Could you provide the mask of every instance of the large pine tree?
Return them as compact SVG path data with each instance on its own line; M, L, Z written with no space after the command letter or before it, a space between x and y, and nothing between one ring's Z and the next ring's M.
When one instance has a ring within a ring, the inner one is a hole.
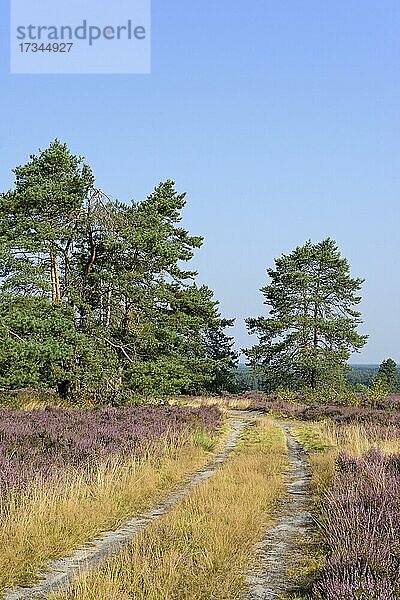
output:
M206 332L229 323L222 320L211 289L196 284L196 272L185 267L202 243L202 237L190 235L181 225L181 212L185 204L185 195L176 193L173 181L162 182L143 202L128 204L113 201L96 187L91 170L79 157L72 155L67 146L56 141L25 165L15 169L15 187L0 197L0 386L55 386L63 397L75 397L89 392L107 400L120 398L127 391L148 396L197 391L218 380L221 370L228 364L226 356L211 356L204 342Z
M358 334L357 327L361 323L360 314L355 308L361 300L359 293L363 280L351 277L349 263L340 253L335 242L328 238L316 244L310 242L275 260L275 268L267 271L272 282L261 289L270 313L266 316L246 319L249 333L258 335L259 343L245 351L251 365L264 373L267 387L273 388L284 386L295 388L306 386L316 389L341 379L351 352L359 350L366 342L367 336Z

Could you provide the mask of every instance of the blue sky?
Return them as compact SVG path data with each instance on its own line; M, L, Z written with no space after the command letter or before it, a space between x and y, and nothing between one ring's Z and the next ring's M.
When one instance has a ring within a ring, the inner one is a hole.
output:
M8 2L0 0L1 13L0 108L0 190L12 185L11 169L56 137L67 142L73 152L84 155L95 170L99 187L122 200L143 199L160 180L172 177L189 198L183 221L191 232L205 235L205 243L195 260L202 281L214 289L224 315L237 317L235 334L239 348L251 344L242 322L246 316L263 314L260 287L266 283L266 268L273 265L273 258L307 240L332 236L352 265L352 274L367 278L363 290L364 331L370 334L369 343L353 362L378 362L389 356L400 362L399 190L400 42L400 3L396 0L303 0L212 0L152 0L152 75L9 75Z

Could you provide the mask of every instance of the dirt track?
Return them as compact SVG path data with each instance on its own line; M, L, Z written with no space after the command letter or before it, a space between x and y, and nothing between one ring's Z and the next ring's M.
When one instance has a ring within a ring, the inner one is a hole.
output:
M82 572L95 569L101 561L117 554L133 537L144 529L151 523L166 513L178 502L191 491L194 486L213 475L216 470L226 459L235 446L239 436L245 424L245 420L232 416L230 420L232 429L228 439L222 451L215 455L209 464L202 469L194 473L187 482L175 489L164 501L138 517L132 519L116 530L103 533L101 537L92 540L84 547L76 551L70 556L48 563L40 581L35 585L29 588L18 587L11 590L3 596L3 600L17 600L39 598L44 598L49 592L64 590L70 585L75 575Z
M301 538L307 536L310 523L309 502L309 479L307 471L307 458L303 449L290 433L289 424L282 422L276 423L284 430L287 444L290 469L287 475L287 495L281 505L281 513L274 526L266 531L264 539L257 546L256 571L247 577L248 589L243 600L274 600L279 598L280 594L288 591L288 584L287 569L289 565L290 554L296 549L301 542Z
M94 539L68 557L49 562L39 582L30 588L16 587L3 596L3 600L15 600L45 598L50 592L64 590L69 586L78 573L95 569L101 561L115 555L137 534L143 530L151 523L166 513L192 490L197 484L213 475L216 470L226 459L236 445L239 436L246 424L253 422L261 413L231 410L228 414L232 429L228 439L222 451L215 455L208 465L191 475L187 482L175 489L164 501L143 514L132 519L116 530L103 533L101 537ZM308 501L309 497L308 487L307 460L304 451L291 434L287 423L277 422L285 433L290 469L287 475L287 495L282 502L280 514L274 526L266 530L265 537L257 546L256 571L246 578L248 587L243 600L274 600L287 590L287 570L289 554L294 550L299 538L306 535L309 523Z

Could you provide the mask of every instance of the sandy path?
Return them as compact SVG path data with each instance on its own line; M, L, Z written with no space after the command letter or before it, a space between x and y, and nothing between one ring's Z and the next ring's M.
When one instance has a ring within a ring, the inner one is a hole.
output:
M252 423L261 413L231 410L228 415L232 428L230 435L222 451L214 456L210 463L192 475L187 482L175 489L164 501L143 514L130 520L116 530L106 532L69 556L58 560L49 562L39 582L30 588L15 588L4 595L3 600L16 600L40 598L44 599L50 592L66 589L77 574L96 568L101 561L117 554L133 537L167 512L190 492L197 484L213 475L216 470L226 459L236 445L238 438L246 423ZM282 502L281 513L274 526L266 530L264 538L257 546L256 570L246 578L248 587L243 600L278 600L280 595L288 590L287 570L291 553L297 548L302 536L307 536L311 516L308 511L309 497L309 486L306 454L290 432L289 423L277 422L285 434L288 451L289 471L287 475L287 495Z
M248 589L243 600L276 600L283 593L288 591L288 584L287 569L289 565L290 555L307 535L310 523L309 502L309 479L307 471L307 456L300 445L291 434L287 423L279 422L277 424L284 430L288 452L288 459L290 467L287 477L287 495L282 504L280 516L273 527L266 530L265 537L257 546L256 571L247 577Z
M3 596L4 600L13 600L43 598L51 592L66 589L78 573L95 569L101 561L117 554L133 537L144 529L151 523L166 513L178 502L191 491L194 486L213 475L216 470L226 459L235 446L239 436L245 425L245 420L239 415L229 417L232 429L228 439L222 451L214 456L210 463L192 475L188 481L170 493L166 500L143 514L130 520L116 530L103 533L101 537L92 540L84 547L76 551L71 555L62 559L49 562L39 582L30 588L17 587L11 590Z

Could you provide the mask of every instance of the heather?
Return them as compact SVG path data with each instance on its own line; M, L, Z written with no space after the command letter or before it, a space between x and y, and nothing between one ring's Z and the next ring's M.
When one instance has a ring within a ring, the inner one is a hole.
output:
M400 455L386 455L374 448L358 458L342 452L337 459L337 474L321 508L319 525L327 556L323 571L314 586L315 597L322 600L393 600L400 597L400 544L398 535L400 530Z
M148 407L86 409L68 409L48 407L44 410L18 411L7 409L0 409L0 492L2 496L11 489L24 487L33 479L47 480L71 468L87 467L116 456L129 457L134 456L139 458L159 446L160 438L173 442L192 429L202 429L212 433L221 422L221 412L215 407L186 408L180 407Z
M279 429L267 418L262 418L250 427L226 462L221 465L212 478L201 482L196 488L159 521L154 522L148 529L133 539L126 549L116 557L100 565L99 570L78 576L69 591L48 596L53 600L181 600L209 600L213 599L236 600L243 595L244 576L252 567L252 547L262 537L265 526L274 523L277 502L284 488L284 473L287 468L284 439Z
M338 423L365 422L372 422L376 424L400 426L400 394L392 394L378 398L371 398L368 394L356 393L341 395L308 394L297 392L277 392L268 394L260 392L251 392L243 395L250 400L249 409L271 412L283 417L309 421L314 421L324 419L330 419Z

